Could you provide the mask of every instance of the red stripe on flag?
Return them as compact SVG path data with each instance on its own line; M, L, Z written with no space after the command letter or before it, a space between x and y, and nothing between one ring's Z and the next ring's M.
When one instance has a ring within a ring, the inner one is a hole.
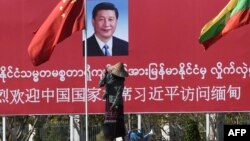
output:
M249 24L250 16L250 9L246 9L248 10L241 11L232 16L226 24L226 25L222 31L221 35L222 34L223 35L231 31L232 30L245 25L248 24Z

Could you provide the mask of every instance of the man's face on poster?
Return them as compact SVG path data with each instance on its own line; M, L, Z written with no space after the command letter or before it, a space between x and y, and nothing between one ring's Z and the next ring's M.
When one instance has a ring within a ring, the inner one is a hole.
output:
M98 10L96 17L92 19L92 23L95 31L95 33L101 40L105 41L109 39L113 34L115 32L117 25L117 19L115 13L115 11L111 10L100 10L99 12Z

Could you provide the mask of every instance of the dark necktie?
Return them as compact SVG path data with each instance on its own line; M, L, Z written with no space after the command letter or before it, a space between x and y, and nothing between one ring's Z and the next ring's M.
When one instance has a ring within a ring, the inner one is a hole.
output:
M111 56L108 50L109 46L108 48L108 45L105 44L103 47L103 52L105 56Z

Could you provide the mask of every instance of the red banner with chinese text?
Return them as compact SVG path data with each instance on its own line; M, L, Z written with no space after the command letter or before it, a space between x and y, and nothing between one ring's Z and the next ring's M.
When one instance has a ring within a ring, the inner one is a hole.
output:
M104 113L104 101L102 100L103 88L98 88L98 84L101 73L106 65L113 64L119 61L123 61L130 76L126 79L124 92L125 112L132 113L204 112L245 111L250 111L249 101L250 81L249 77L250 71L250 50L249 46L250 27L247 25L231 32L217 42L206 51L198 41L201 30L204 25L221 11L228 1L190 0L175 1L165 0L127 0L127 26L128 30L127 39L129 43L129 54L125 56L114 56L110 57L96 56L87 57L88 66L87 70L88 76L88 113ZM77 32L57 45L49 61L39 66L34 67L28 57L27 48L35 32L60 0L11 0L1 0L0 5L0 38L1 48L0 71L0 115L46 114L85 114L84 83L84 62L82 36L82 32ZM91 15L91 4L92 0L88 0L90 5L87 9ZM118 20L124 20L122 13ZM92 21L88 18L88 23Z

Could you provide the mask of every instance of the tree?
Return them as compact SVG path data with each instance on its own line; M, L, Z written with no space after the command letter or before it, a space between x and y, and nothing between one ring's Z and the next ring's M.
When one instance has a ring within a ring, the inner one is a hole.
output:
M198 127L198 122L191 119L189 119L186 124L186 130L185 128L186 132L185 130L184 140L187 141L200 141L201 139Z

